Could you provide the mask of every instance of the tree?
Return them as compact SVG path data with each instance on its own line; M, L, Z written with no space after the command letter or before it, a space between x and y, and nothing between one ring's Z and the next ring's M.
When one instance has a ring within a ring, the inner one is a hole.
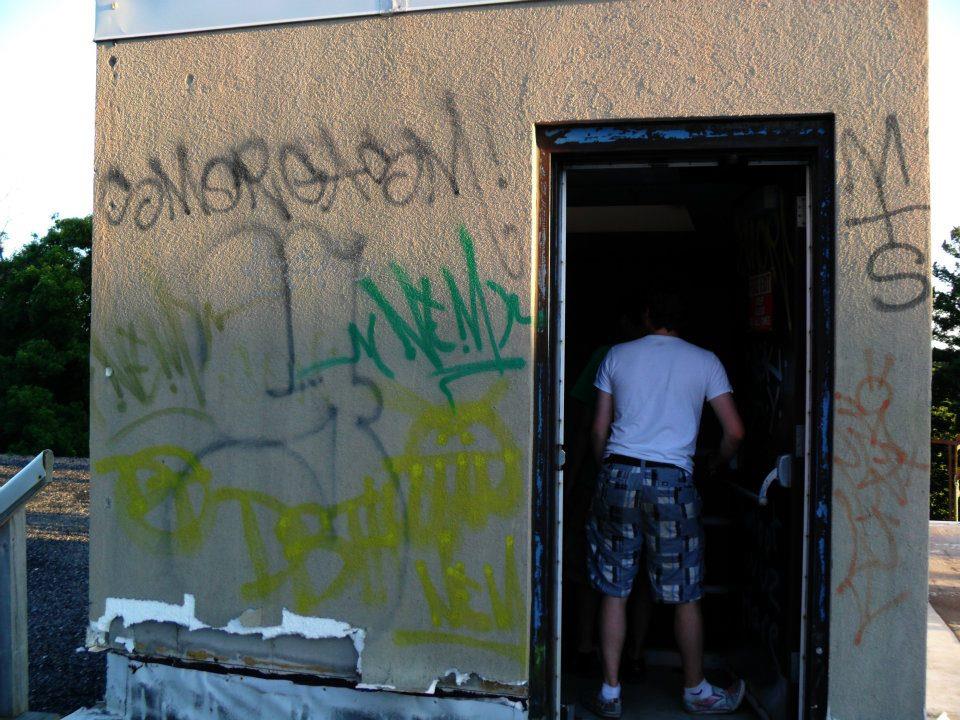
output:
M931 438L952 439L960 436L960 262L953 262L953 268L934 262L933 275L938 282L933 289L933 338L938 344L932 350ZM931 519L952 519L952 496L951 479L947 477L945 450L944 446L935 446L931 459ZM960 261L960 226L952 230L949 239L942 244L943 250L955 260Z
M952 269L934 262L933 275L943 285L944 289L934 288L933 299L933 338L942 343L948 348L954 350L960 349L960 281L960 264L955 262ZM960 226L951 231L950 238L941 245L942 249L955 260L960 261Z
M31 454L48 447L58 454L85 456L88 452L89 366L92 218L61 218L53 216L53 225L43 238L36 238L7 259L0 259L0 450Z

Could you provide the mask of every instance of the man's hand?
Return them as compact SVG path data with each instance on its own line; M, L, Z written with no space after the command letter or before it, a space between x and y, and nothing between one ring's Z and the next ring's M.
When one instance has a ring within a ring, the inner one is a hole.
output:
M736 453L745 435L745 430L731 393L723 393L709 401L721 425L723 432L723 436L717 456L716 465L712 457L710 462L711 474L721 465L729 462Z

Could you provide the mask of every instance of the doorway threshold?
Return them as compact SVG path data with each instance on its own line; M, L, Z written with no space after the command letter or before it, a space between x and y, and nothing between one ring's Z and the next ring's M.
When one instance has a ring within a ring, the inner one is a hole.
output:
M643 683L630 684L623 682L623 711L622 720L682 720L690 717L684 710L680 699L681 677L677 670L662 668L650 668ZM562 695L563 704L573 708L573 712L561 715L564 719L593 720L596 716L582 706L581 699L586 693L596 692L599 686L600 679L564 676ZM741 709L724 717L733 720L757 720L761 717L745 702Z

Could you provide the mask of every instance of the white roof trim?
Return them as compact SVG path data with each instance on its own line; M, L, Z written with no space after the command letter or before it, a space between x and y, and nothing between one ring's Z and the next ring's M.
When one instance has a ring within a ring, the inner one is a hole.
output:
M227 29L274 24L414 11L524 1L520 0L274 0L267 2L260 0L96 0L95 41L102 41Z

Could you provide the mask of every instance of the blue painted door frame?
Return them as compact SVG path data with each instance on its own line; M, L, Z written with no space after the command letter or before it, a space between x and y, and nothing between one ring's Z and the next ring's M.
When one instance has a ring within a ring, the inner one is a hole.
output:
M552 651L556 608L552 604L556 546L554 535L555 482L557 450L553 431L557 408L554 396L558 325L558 227L559 181L563 168L570 163L628 161L652 162L723 155L780 160L803 160L811 167L813 241L812 294L812 398L808 562L805 680L801 709L803 720L826 719L829 662L831 481L833 376L834 358L835 192L834 123L833 116L814 116L719 118L551 125L537 127L537 214L535 290L536 313L534 379L534 451L532 506L532 560L529 713L531 718L556 718L552 682L559 660Z

